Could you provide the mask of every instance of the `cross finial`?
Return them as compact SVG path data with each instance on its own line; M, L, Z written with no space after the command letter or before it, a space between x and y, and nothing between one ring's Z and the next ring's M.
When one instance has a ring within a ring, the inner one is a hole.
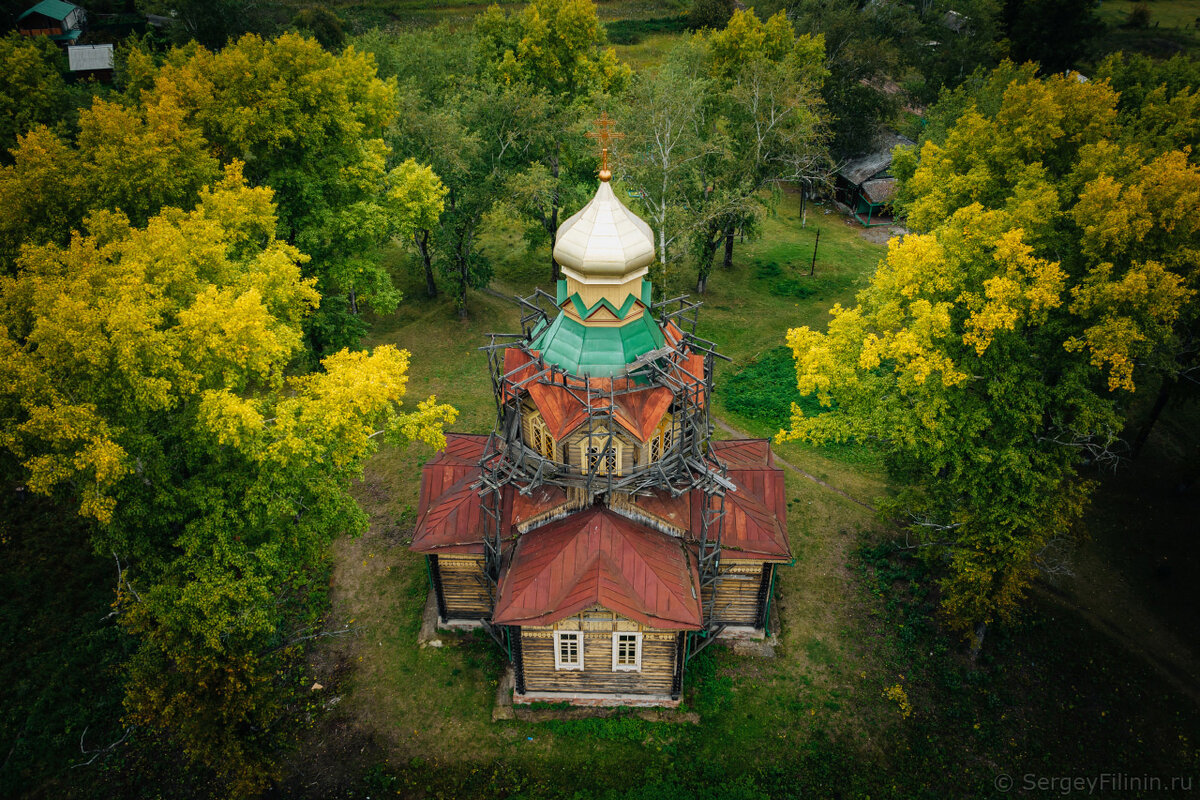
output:
M624 134L612 131L613 120L609 118L605 110L593 123L597 129L586 133L587 138L596 139L601 148L600 153L602 162L599 177L601 181L608 181L612 176L608 166L609 146L612 140L624 139Z

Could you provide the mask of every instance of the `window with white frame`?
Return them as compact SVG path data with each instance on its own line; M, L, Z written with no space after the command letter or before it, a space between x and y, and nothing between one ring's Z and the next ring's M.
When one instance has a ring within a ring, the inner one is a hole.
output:
M642 650L642 634L637 632L618 632L612 634L612 671L640 671Z
M576 631L556 631L554 639L555 645L555 668L559 670L580 670L584 669L583 658L583 633Z

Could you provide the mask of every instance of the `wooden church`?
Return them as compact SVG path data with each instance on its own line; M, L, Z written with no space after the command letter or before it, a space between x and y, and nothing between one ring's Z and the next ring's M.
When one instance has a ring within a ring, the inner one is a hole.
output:
M605 148L598 190L590 202L560 226L553 254L563 273L554 296L541 291L522 301L522 332L494 336L487 349L499 417L491 436L447 434L447 447L424 467L413 549L426 555L441 623L483 625L507 652L515 675L514 702L557 701L596 705L676 705L688 658L719 636L761 636L767 624L776 565L790 561L784 481L766 440L712 441L709 411L715 345L694 335L697 305L684 299L655 303L646 275L655 255L653 231L612 192ZM599 138L606 145L608 120L602 117Z

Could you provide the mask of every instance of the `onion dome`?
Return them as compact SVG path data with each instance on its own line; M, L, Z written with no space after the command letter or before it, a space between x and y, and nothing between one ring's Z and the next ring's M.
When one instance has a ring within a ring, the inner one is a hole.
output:
M655 255L652 229L621 203L607 181L603 181L591 201L562 224L558 230L553 255L567 277L584 285L617 287L624 286L645 275ZM622 304L628 291L621 296L608 298L617 305Z

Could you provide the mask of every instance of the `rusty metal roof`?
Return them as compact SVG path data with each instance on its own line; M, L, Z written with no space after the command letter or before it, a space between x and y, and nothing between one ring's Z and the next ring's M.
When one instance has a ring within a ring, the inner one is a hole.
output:
M472 485L480 476L480 463L487 440L486 436L459 434L446 434L447 447L423 467L417 524L411 546L414 551L426 553L482 552L485 529L481 501Z
M515 548L510 563L502 577L493 619L496 624L548 625L596 603L649 627L664 629L699 629L702 624L699 582L695 559L680 539L653 530L602 507L595 506L522 535Z

